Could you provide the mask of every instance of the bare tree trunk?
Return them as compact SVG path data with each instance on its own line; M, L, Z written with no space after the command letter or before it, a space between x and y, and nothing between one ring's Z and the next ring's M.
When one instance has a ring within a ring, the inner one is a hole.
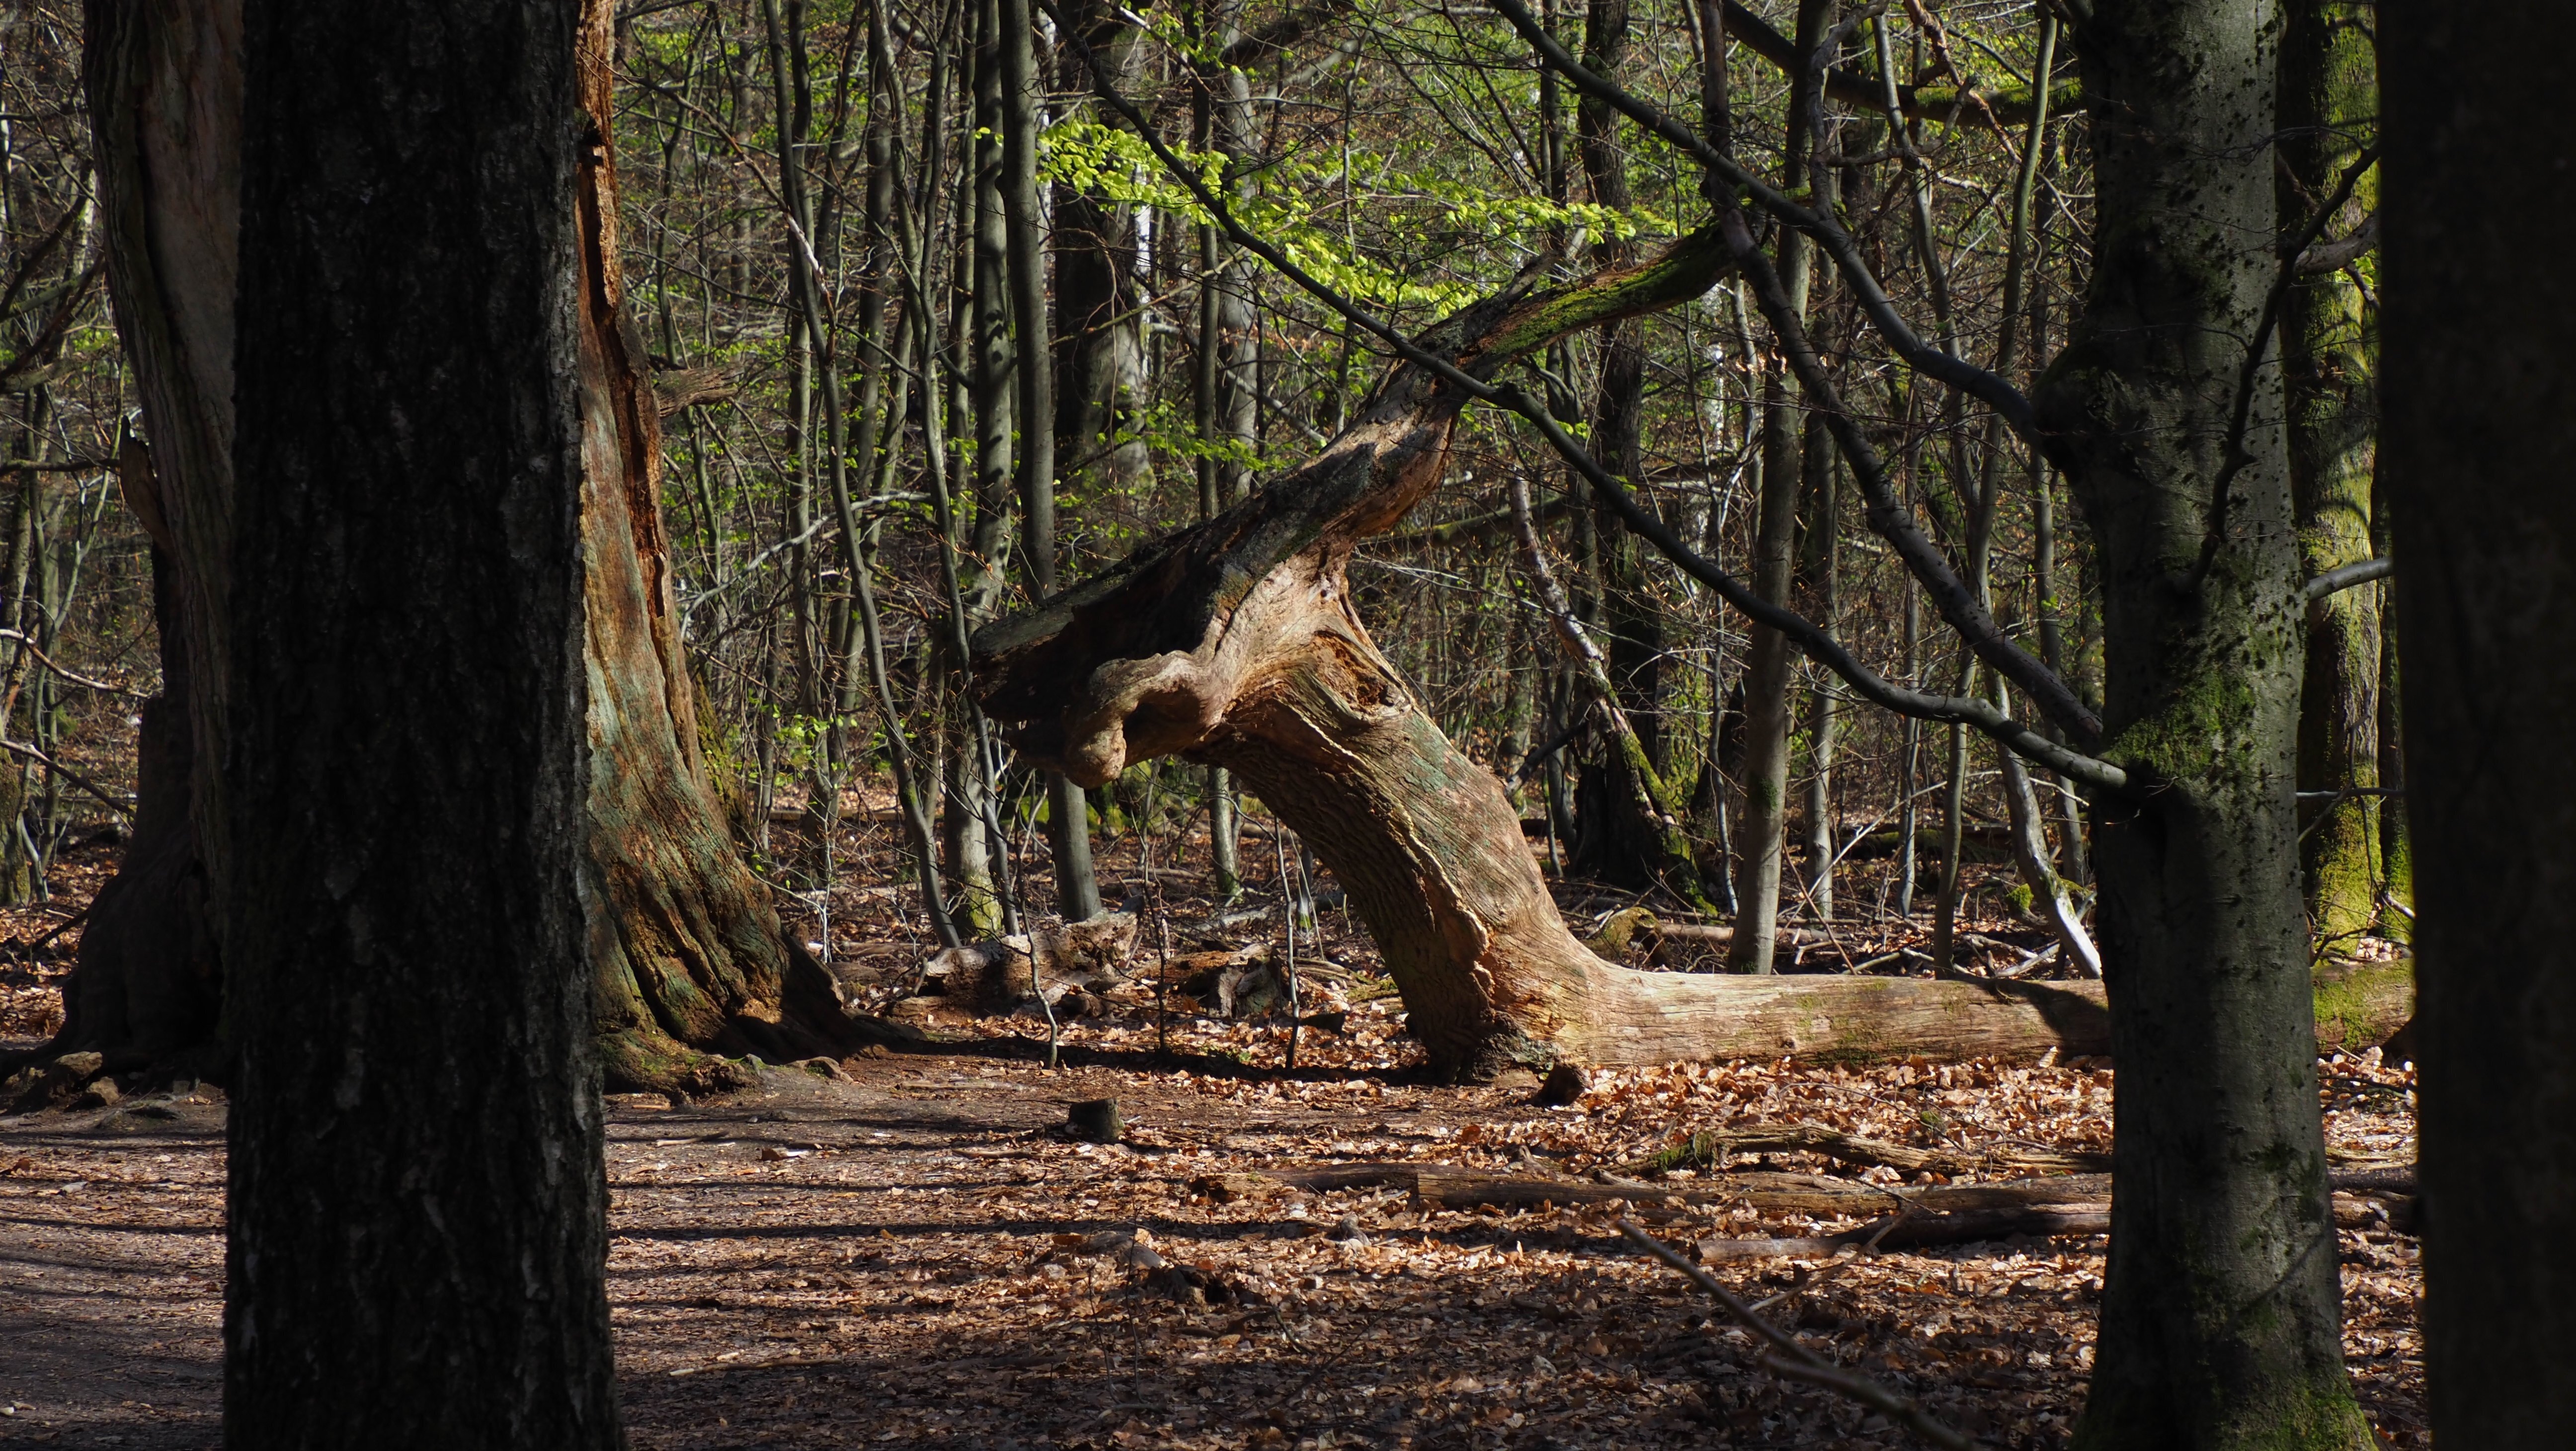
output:
M2344 945L2375 925L2384 875L2379 848L2378 700L2382 586L2373 583L2326 596L2312 604L2300 726L2298 785L2302 793L2342 793L2301 806L2303 869L2312 932ZM2305 566L2311 576L2371 558L2377 403L2373 389L2376 313L2356 276L2341 268L2301 278L2285 298L2280 332L2287 397L2288 453ZM2290 0L2281 50L2281 168L2277 181L2284 227L2295 227L2323 207L2375 128L2379 101L2370 9L2347 0ZM2369 209L2355 200L2332 223L2332 236L2350 233Z
M230 1123L224 1430L228 1445L620 1446L606 1299L603 1128L591 1032L589 765L584 760L585 499L631 486L629 437L654 408L620 307L605 175L611 5L444 0L434 4L247 7L242 125L234 591L222 809L206 833L231 853L219 908L238 1061Z
M2095 828L2102 940L2117 1057L2117 1195L2095 1371L2075 1448L2367 1448L2377 1444L2344 1371L2334 1229L2318 1100L2313 995L2300 902L2292 789L2304 612L2276 374L2250 358L2275 277L2273 34L2266 14L2228 0L2166 0L2092 12L2072 32L2080 55L2098 189L2095 261L2083 315L2035 398L2040 423L2090 520L2103 570L2106 751L2155 789L2134 803L2102 804Z
M1820 671L1810 681L1808 731L1809 773L1806 796L1809 909L1817 919L1830 923L1835 915L1834 866L1838 840L1833 815L1833 767L1839 714L1832 684ZM1812 482L1807 542L1808 582L1815 608L1811 617L1830 633L1839 630L1839 570L1840 464L1828 456L1821 477Z
M82 1039L52 1049L97 1048L120 1064L188 1057L202 1074L220 1073L212 990L222 953L194 903L222 899L227 856L209 824L222 820L222 781L195 764L224 759L230 655L226 618L235 536L231 450L232 346L240 114L239 11L136 0L96 0L87 71L118 328L135 366L152 455L128 471L137 511L165 547L185 664L188 766L166 757L155 781L186 784L196 866L167 841L130 855L131 887L113 890L105 937L126 964L100 963L101 991L121 995L131 1039L118 1040L107 1016L84 1019ZM615 459L583 472L590 732L592 889L604 907L592 934L599 1055L611 1084L694 1092L741 1081L744 1071L710 1052L788 1058L849 1047L883 1033L844 1014L827 973L783 938L765 889L742 864L705 774L660 509L659 426L641 334L628 320L615 329L604 360L616 405ZM612 165L605 150L583 174L584 240L609 307L622 307ZM151 982L104 985L147 954L172 965ZM605 98L605 71L584 83ZM84 980L69 995L77 1003L94 991ZM114 919L138 913L131 934Z
M1744 810L1737 825L1736 931L1728 953L1729 971L1764 975L1772 971L1787 811L1792 662L1790 645L1780 633L1758 624L1750 627L1744 683ZM1795 411L1795 385L1776 363L1767 381L1762 414L1762 478L1752 584L1763 599L1788 603L1793 577L1796 511L1803 473ZM1804 71L1792 84L1784 173L1792 186L1803 186L1807 151L1811 144ZM1793 311L1802 316L1807 304L1810 252L1803 234L1783 229L1777 265ZM1831 0L1799 0L1798 43L1805 54L1821 43Z
M1063 470L1085 496L1149 486L1153 475L1150 452L1139 430L1149 399L1141 336L1145 311L1135 275L1136 227L1131 208L1076 185L1059 182L1053 187L1056 321L1056 446ZM1106 7L1093 3L1067 6L1067 15L1124 86L1131 85L1146 52L1145 33ZM1078 96L1088 91L1087 69L1076 65L1058 89Z
M2576 948L2557 905L2576 895L2576 767L2565 746L2575 709L2576 495L2565 484L2576 441L2576 377L2566 366L2566 320L2576 313L2576 275L2534 247L2576 225L2576 193L2535 169L2555 166L2565 88L2547 69L2498 63L2498 36L2518 55L2560 55L2576 44L2576 12L2528 0L2479 8L2472 27L2451 7L2399 0L2377 10L2384 86L2384 432L2378 459L2396 539L2396 627L2403 637L2406 814L2424 849L2416 879L2423 1200L2427 1273L2423 1323L2431 1416L2438 1445L2528 1451L2561 1445L2576 1422L2576 1378L2565 1374L2563 1348L2576 1341L2576 1150L2567 1107L2576 1097L2567 1026L2576 1020Z
M1022 421L1015 474L1022 512L1022 562L1034 597L1043 598L1055 590L1057 565L1053 373L1044 240L1036 162L1039 81L1034 59L1034 33L1027 0L998 0L998 52L1003 123L1003 202L1016 388L1016 417ZM1093 872L1087 805L1082 787L1057 772L1047 777L1048 824L1059 912L1070 922L1098 915L1101 906Z
M1649 587L1639 544L1604 513L1591 522L1598 562L1598 625L1607 642L1603 666L1623 728L1607 737L1609 748L1583 764L1577 799L1596 804L1603 819L1583 822L1577 870L1625 886L1664 885L1691 905L1705 905L1695 864L1686 852L1686 838L1665 829L1672 803L1663 800L1661 777L1667 763L1661 724L1663 614ZM1642 477L1642 408L1646 359L1635 325L1613 323L1597 333L1597 380L1590 412L1590 449L1606 468L1633 483ZM1593 203L1624 213L1632 206L1624 146L1620 143L1617 113L1588 95L1577 106L1577 152ZM1590 0L1583 59L1598 74L1619 78L1630 46L1629 0ZM1607 237L1594 245L1601 265L1615 267L1632 261L1632 246Z

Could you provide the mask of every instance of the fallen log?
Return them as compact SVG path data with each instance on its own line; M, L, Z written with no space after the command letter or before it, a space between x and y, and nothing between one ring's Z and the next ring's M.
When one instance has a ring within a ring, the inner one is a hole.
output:
M1569 1057L1593 1065L1620 1066L1787 1056L1825 1062L1863 1062L1913 1056L1935 1059L2037 1054L2053 1047L2066 1058L2109 1053L2107 988L2100 981L2030 982L1837 975L1736 976L1608 970L1595 974L1594 991L1623 1004L1619 1012L1603 1014L1580 1040L1568 1042ZM2315 1009L2319 1052L2357 1052L2384 1043L2411 1019L2413 1008L2412 963L2333 963L2316 974Z
M2368 962L2333 960L2318 967L2313 974L2316 1035L2320 1052L2339 1050L2356 1054L2388 1043L2411 1019L2414 1012L2414 965L2412 961Z
M1721 1170L1729 1154L1786 1151L1813 1151L1850 1163L1882 1165L1910 1172L1928 1172L1951 1176L2008 1171L2032 1174L2108 1172L2112 1156L2014 1145L1992 1145L1973 1150L1915 1147L1839 1131L1810 1121L1786 1125L1758 1125L1698 1132L1655 1155L1620 1166L1623 1172L1659 1173L1682 1169Z
M1874 1244L1880 1252L2002 1240L2014 1235L2037 1237L2108 1234L2111 1216L2107 1203L2005 1207L1942 1213L1897 1215L1831 1236L1787 1238L1712 1238L1700 1240L1696 1248L1703 1264L1771 1258L1829 1258Z
M1408 1191L1423 1202L1448 1208L1565 1206L1623 1201L1645 1205L1675 1200L1687 1205L1747 1205L1758 1210L1818 1214L1900 1210L1910 1205L1923 1213L2106 1202L2111 1198L2111 1175L2099 1172L2052 1174L1994 1183L1884 1186L1820 1175L1774 1171L1751 1171L1668 1185L1610 1179L1609 1183L1494 1173L1446 1164L1374 1162L1312 1166L1290 1166L1203 1176L1192 1186L1225 1202L1287 1187L1319 1192L1369 1187L1393 1187ZM2414 1169L2374 1166L2329 1172L2329 1186L2339 1194L2386 1198L2410 1197L2414 1191Z
M2067 1175L1997 1184L1880 1186L1816 1175L1758 1172L1697 1181L1687 1186L1590 1183L1497 1175L1445 1166L1421 1166L1412 1187L1419 1201L1454 1210L1481 1206L1527 1208L1619 1202L1748 1207L1758 1212L1822 1216L1896 1213L1910 1207L1925 1213L2107 1202L2111 1192L2108 1174Z
M2113 1179L2106 1173L2072 1173L1985 1184L1881 1186L1811 1174L1750 1172L1668 1186L1616 1180L1602 1183L1507 1175L1436 1164L1360 1163L1231 1173L1194 1180L1194 1187L1222 1204L1293 1186L1317 1192L1368 1187L1395 1187L1410 1191L1418 1204L1456 1210L1479 1208L1530 1209L1625 1203L1645 1212L1676 1206L1748 1208L1758 1213L1834 1217L1882 1216L1856 1230L1818 1237L1705 1241L1723 1246L1716 1258L1829 1257L1886 1232L1877 1247L1887 1249L1977 1242L2018 1233L2034 1237L2107 1233ZM2415 1225L2414 1170L2373 1167L2330 1172L2334 1215L2339 1228L2412 1231Z

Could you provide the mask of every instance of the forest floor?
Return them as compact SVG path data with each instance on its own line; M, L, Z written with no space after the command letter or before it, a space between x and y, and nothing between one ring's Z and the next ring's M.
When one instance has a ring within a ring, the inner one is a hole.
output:
M902 1013L941 1041L828 1069L766 1068L756 1089L690 1104L624 1095L611 1105L609 1289L627 1423L638 1450L755 1446L1328 1448L1895 1447L1910 1439L1847 1401L1761 1370L1758 1348L1674 1273L1640 1257L1612 1227L1627 1212L1670 1242L1826 1233L1856 1224L1658 1198L1693 1186L1687 1170L1626 1202L1451 1211L1407 1192L1403 1168L1438 1165L1580 1186L1700 1130L1811 1123L1914 1145L2108 1150L2112 1066L1899 1062L1862 1070L1761 1062L1595 1073L1579 1103L1539 1108L1527 1083L1461 1089L1418 1082L1396 999L1378 996L1365 941L1329 911L1305 1008L1343 1013L1339 1031L1306 1027L1289 1071L1283 1018L1228 1021L1128 989L1093 998L1062 1030L1065 1068L1043 1066L1044 1024L1023 1014L972 1018L936 998L903 998ZM0 1445L194 1449L219 1443L224 1158L221 1093L204 1088L0 1120ZM1915 1395L1936 1415L1999 1447L2063 1446L2089 1368L2106 1241L2095 1236L1995 1242L1916 1252L1719 1264L1713 1270L1818 1352ZM2364 1405L2392 1447L2425 1446L2415 1240L2368 1226L2341 1231L2347 1354ZM2413 1075L2370 1056L2320 1064L2330 1145L2346 1165L2413 1162ZM22 1045L59 1011L62 942L0 969L0 1048ZM1729 1166L1896 1184L1894 1171L1779 1151ZM1068 1103L1105 1096L1122 1104L1125 1142L1077 1143L1063 1131ZM1296 1172L1339 1166L1366 1181L1346 1188L1297 1187ZM906 954L880 941L884 999L898 1001ZM61 918L0 919L21 943ZM1181 1271L1132 1268L1132 1240Z

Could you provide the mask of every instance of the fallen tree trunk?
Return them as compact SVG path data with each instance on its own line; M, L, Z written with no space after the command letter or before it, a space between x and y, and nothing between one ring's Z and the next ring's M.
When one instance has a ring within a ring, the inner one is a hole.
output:
M1697 1255L1704 1264L1773 1258L1831 1258L1849 1251L1872 1253L1984 1242L2019 1236L2034 1238L2108 1234L2111 1205L2107 1204L2059 1204L1997 1207L1941 1213L1898 1213L1834 1235L1772 1238L1706 1238L1696 1244ZM2337 1227L2414 1232L2415 1208L2412 1195L2385 1194L2369 1196L2337 1192L2332 1199Z
M1852 1218L1861 1215L2003 1213L2042 1209L2106 1209L2113 1196L2113 1177L2106 1173L2060 1174L1994 1183L1884 1186L1820 1175L1767 1171L1714 1176L1677 1184L1567 1180L1489 1172L1442 1164L1363 1163L1263 1169L1208 1176L1192 1186L1223 1203L1291 1187L1317 1192L1388 1186L1408 1191L1423 1205L1455 1210L1489 1207L1518 1210L1610 1204L1748 1208L1760 1213ZM2370 1220L2362 1200L2406 1201L2414 1194L2414 1170L2373 1167L2333 1171L2329 1187L2349 1201L2338 1206L2339 1221L2353 1226Z
M1166 754L1231 769L1318 852L1369 924L1437 1071L1464 1078L1565 1057L1626 1063L1706 1055L1705 1046L1658 1030L1676 1003L1712 995L1704 978L1658 985L1604 965L1567 930L1527 850L1500 782L1446 739L1357 616L1345 574L1358 543L1393 528L1441 481L1453 424L1468 395L1410 364L1393 369L1344 432L1319 455L1216 518L1141 549L1108 571L1020 616L986 626L974 639L976 690L1025 754L1085 785L1101 785L1135 762ZM1727 266L1724 244L1703 231L1642 266L1606 271L1569 288L1532 292L1524 281L1432 328L1423 345L1478 378L1566 333L1681 303L1704 292Z
M1220 516L1141 548L1103 573L973 637L975 690L1027 757L1093 787L1140 761L1171 754L1233 771L1330 866L1373 933L1435 1072L1460 1079L1564 1061L1617 1065L1789 1055L1834 1059L2108 1051L2108 1014L2099 984L2032 984L1862 977L1747 978L1639 972L1607 964L1568 930L1527 847L1500 781L1449 741L1360 621L1345 574L1356 547L1396 527L1439 482L1464 392L1412 363L1394 367L1339 438ZM1727 269L1725 246L1706 232L1685 237L1657 259L1547 292L1517 284L1429 329L1420 346L1479 380L1563 334L1695 298Z
M1817 1152L1848 1162L1951 1175L2008 1170L2026 1173L2093 1173L2110 1171L2112 1155L2061 1151L2002 1143L1974 1150L1915 1147L1843 1132L1810 1122L1787 1125L1758 1125L1735 1129L1701 1131L1659 1154L1621 1166L1624 1172L1668 1172L1679 1169L1723 1170L1729 1154L1787 1151Z
M1423 1203L1451 1209L1480 1207L1527 1208L1620 1202L1639 1204L1676 1201L1685 1206L1740 1207L1768 1214L1797 1214L1820 1217L1899 1213L1910 1207L1920 1212L1956 1212L2107 1203L2112 1195L2110 1175L2066 1175L1996 1184L1877 1186L1812 1174L1750 1173L1698 1180L1686 1185L1601 1184L1505 1176L1455 1168L1424 1166L1415 1177L1412 1191Z
M2320 1052L2339 1050L2354 1053L2386 1044L2413 1018L2415 1001L2413 961L2387 962L2330 961L2313 972L2316 1034Z
M1849 1250L1893 1251L1999 1240L2015 1235L2038 1237L2108 1234L2110 1219L2108 1204L2010 1207L1944 1213L1898 1215L1831 1236L1779 1238L1710 1238L1699 1241L1696 1250L1703 1264L1774 1258L1831 1258Z

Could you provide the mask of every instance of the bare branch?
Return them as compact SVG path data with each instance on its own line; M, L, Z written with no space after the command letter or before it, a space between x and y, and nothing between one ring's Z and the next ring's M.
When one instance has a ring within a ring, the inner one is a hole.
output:
M2035 91L2031 86L1966 89L1900 84L1894 86L1900 113L1910 118L1991 127L2027 124L2034 109ZM1726 33L1784 72L1793 72L1801 62L1794 42L1736 0L1725 4ZM1842 104L1874 108L1884 105L1886 97L1881 79L1841 67L1824 71L1823 95ZM2081 82L2070 80L2050 87L2049 108L2060 112L2082 103Z
M2392 576L2394 561L2384 558L2374 558L2335 568L2308 580L2304 588L2304 599L2312 603L2338 592Z
M2027 397L2005 379L1925 342L1907 324L1862 258L1857 243L1833 216L1811 210L1769 185L1666 112L1579 64L1517 0L1493 0L1494 6L1548 62L1579 89L1606 102L1643 127L1694 157L1735 195L1745 196L1776 219L1816 239L1833 261L1878 332L1908 365L1986 403L2029 444L2046 450L2049 442L2038 432L2035 410Z
M2374 210L2348 236L2332 241L2316 240L2296 253L2296 271L2304 276L2335 271L2376 249L2380 238L2380 214Z
M134 808L130 802L111 793L79 772L72 769L41 749L31 744L0 738L0 749L37 763L62 776L119 814L131 819Z
M1871 528L1892 543L1944 618L1989 666L2029 694L2042 711L2084 745L2101 739L2101 722L2051 668L2005 636L1976 592L1956 574L1940 549L1926 535L1890 481L1885 464L1850 413L1812 345L1773 266L1744 225L1741 211L1731 208L1722 226L1792 369L1820 411L1866 497Z
M1714 1277L1624 1217L1616 1222L1623 1235L1649 1254L1682 1273L1719 1302L1729 1316L1772 1348L1762 1361L1766 1368L1834 1391L1871 1408L1937 1446L1953 1451L1973 1451L1975 1444L1968 1436L1930 1416L1915 1400L1897 1394L1871 1378L1827 1364L1793 1336L1766 1321Z
M116 684L83 676L61 665L45 653L32 638L14 629L0 628L0 639L15 640L41 664L59 678L85 688L138 700L152 698L147 695Z

